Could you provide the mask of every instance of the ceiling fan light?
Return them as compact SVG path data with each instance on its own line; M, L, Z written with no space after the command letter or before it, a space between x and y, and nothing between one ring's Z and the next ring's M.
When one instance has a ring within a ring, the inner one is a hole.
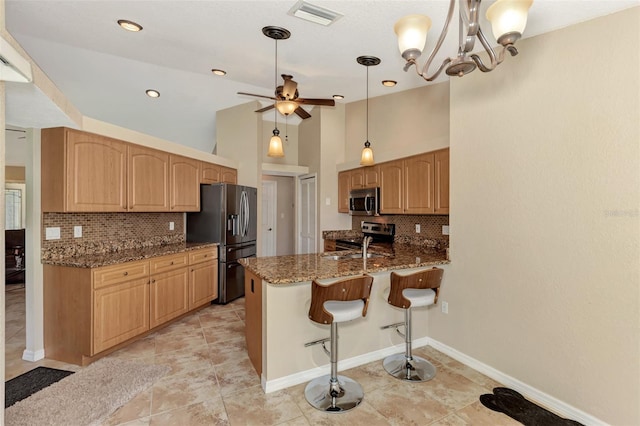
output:
M504 36L516 33L517 37L511 43L519 38L524 31L527 21L527 13L534 0L498 0L489 7L486 13L486 18L491 22L493 34L497 41L503 44L501 37L504 41Z
M415 14L406 16L397 21L394 26L394 30L398 38L398 46L401 53L405 60L413 59L414 60L418 58L424 49L426 42L428 32L431 27L431 20L428 16Z
M273 130L273 135L270 140L269 145L267 156L271 157L284 157L284 154L282 141L279 136L279 132L277 128Z
M367 141L365 144L365 146L362 151L360 165L367 166L374 165L374 161L373 152L371 148L370 147L370 143Z
M290 101L279 101L277 102L276 103L276 107L279 112L283 115L287 116L291 114L296 110L298 106L296 102Z

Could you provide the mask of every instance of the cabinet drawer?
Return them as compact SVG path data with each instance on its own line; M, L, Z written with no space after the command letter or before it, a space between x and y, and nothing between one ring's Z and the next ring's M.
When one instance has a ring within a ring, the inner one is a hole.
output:
M188 257L186 253L179 253L179 254L164 256L150 260L150 270L151 274L165 272L182 267L188 266Z
M100 268L93 271L93 285L95 289L140 278L147 278L149 275L149 261L138 261L136 262L129 262L119 265Z
M210 248L189 252L189 264L191 265L208 261L213 259L217 259L217 247Z

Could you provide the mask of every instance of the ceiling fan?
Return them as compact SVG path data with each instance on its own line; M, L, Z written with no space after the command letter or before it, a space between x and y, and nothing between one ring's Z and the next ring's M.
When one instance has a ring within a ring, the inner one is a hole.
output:
M294 81L291 75L282 74L283 84L276 87L275 96L267 96L243 92L238 92L238 94L258 97L273 100L274 104L269 105L265 107L255 111L259 113L267 111L275 107L283 115L287 116L295 112L302 120L312 116L299 105L310 105L331 106L335 106L335 101L331 99L300 98L297 88L298 83Z
M301 119L306 119L312 116L299 105L311 105L334 106L336 102L332 99L322 99L300 98L297 88L298 83L293 80L293 76L285 74L281 74L283 81L282 85L277 86L277 41L290 38L290 32L284 28L273 26L268 26L262 29L263 35L276 40L275 61L276 70L275 77L276 82L275 97L261 95L243 92L238 92L238 94L258 97L273 100L274 103L265 107L255 111L259 113L267 111L275 107L282 115L287 116L295 112Z

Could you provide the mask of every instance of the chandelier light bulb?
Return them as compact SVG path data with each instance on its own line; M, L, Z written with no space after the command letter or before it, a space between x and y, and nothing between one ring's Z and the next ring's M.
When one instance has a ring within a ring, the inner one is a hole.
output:
M493 35L499 43L503 37L514 33L518 35L516 39L519 39L526 26L528 9L532 6L533 0L498 0L488 8L486 15L487 19L491 22Z
M394 30L398 38L398 46L402 56L406 59L417 59L424 49L426 42L428 32L431 27L431 19L424 15L415 14L406 16L397 21L394 27Z

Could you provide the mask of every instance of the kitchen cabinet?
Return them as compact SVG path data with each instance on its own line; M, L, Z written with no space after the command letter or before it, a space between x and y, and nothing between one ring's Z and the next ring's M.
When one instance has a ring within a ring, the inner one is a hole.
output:
M217 247L208 247L200 249L136 261L94 268L67 267L45 264L43 268L44 277L44 338L45 350L48 358L80 365L86 365L98 358L203 305L217 298Z
M434 176L435 199L434 206L434 212L437 214L449 214L449 148L434 152Z
M343 213L349 213L349 195L351 188L351 171L343 171L338 173L338 212Z
M200 182L203 184L210 184L217 183L221 181L221 166L211 163L201 162L201 178Z
M325 239L324 242L324 251L327 252L336 251L336 241L334 240L329 240Z
M403 160L394 160L396 161L387 162L379 164L380 188L380 214L400 214L404 213L404 195L403 170Z
M434 154L428 153L407 158L403 160L404 188L404 196L403 205L405 214L423 214L434 213Z
M150 283L150 307L149 311L150 319L150 327L153 328L162 324L185 313L189 310L188 302L189 280L189 273L186 253L182 253L170 256L164 256L150 261L151 274L149 279Z
M200 211L200 161L176 155L170 154L170 211L182 212L195 211Z
M129 145L128 164L128 210L145 212L156 211L169 211L169 154L161 151L141 146Z
M218 277L217 248L205 249L193 252L189 254L190 275L189 280L189 302L188 306L190 310L211 302L218 297Z
M41 203L43 211L69 212L113 212L127 210L127 154L128 144L114 139L66 128L42 129L41 157L42 195Z
M260 378L262 373L262 280L252 272L245 268L245 334L247 350L249 358Z
M230 168L222 166L220 166L220 181L224 183L237 184L237 170L235 169Z

